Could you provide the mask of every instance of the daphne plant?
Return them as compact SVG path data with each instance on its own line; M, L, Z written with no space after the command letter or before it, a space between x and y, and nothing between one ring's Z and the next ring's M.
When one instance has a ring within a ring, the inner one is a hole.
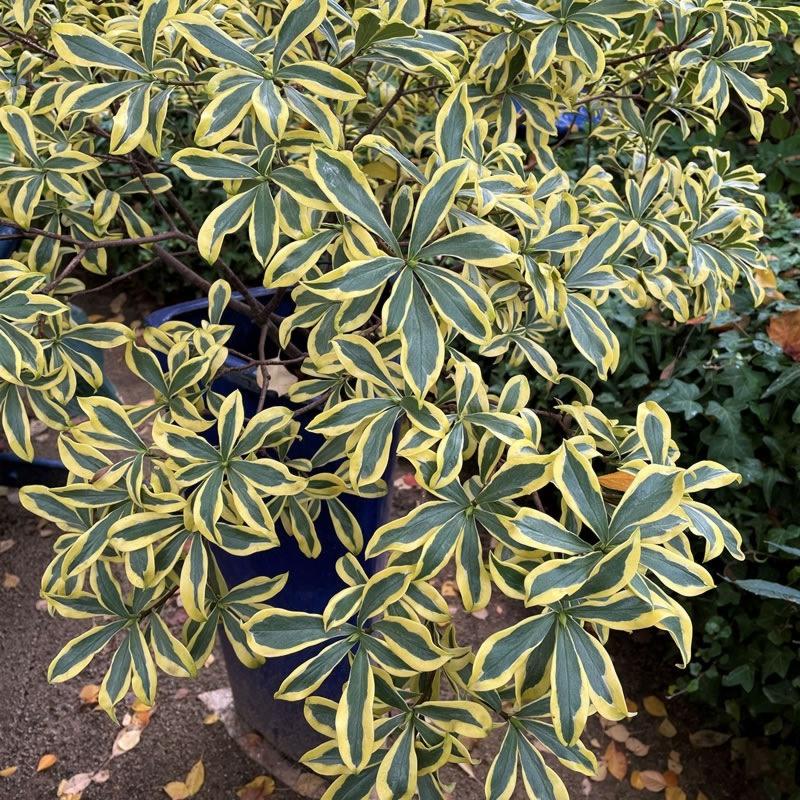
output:
M31 459L30 412L55 431L70 478L63 488L26 487L21 502L61 530L41 590L54 613L96 621L53 659L50 680L75 677L104 647L114 649L99 697L109 714L128 692L154 703L158 672L189 677L208 659L219 629L248 666L314 647L306 661L285 678L278 696L305 703L306 718L326 740L302 760L332 781L325 799L443 797L439 768L470 761L469 741L503 729L485 785L488 799L510 798L518 782L531 798L565 798L565 785L539 754L546 749L569 768L592 774L596 759L579 739L592 713L617 721L629 712L605 644L611 631L656 627L670 635L687 663L692 625L679 600L714 585L702 563L726 550L741 559L739 533L697 496L738 479L718 463L680 464L665 411L649 401L624 425L622 410L597 408L589 388L554 361L547 343L565 333L602 378L612 375L621 354L602 307L612 297L637 309L658 306L678 323L726 309L742 281L760 299L761 175L710 148L686 164L658 154L668 127L713 131L723 115L743 112L758 139L766 106L785 104L783 93L747 71L798 9L738 0L686 3L669 0L362 0L68 2L2 1L1 124L13 148L14 160L0 168L0 209L26 240L15 259L0 262L0 403L6 443L20 458ZM120 322L83 322L76 311L89 273L95 289L123 247L140 271L160 262L209 298L208 320L199 325L175 321L137 334ZM328 517L348 553L337 564L343 587L319 614L284 610L279 595L290 574L268 574L230 586L218 564L219 552L245 557L294 539L310 559L326 549L315 524ZM366 538L342 497L384 495L393 449L410 462L430 499ZM451 568L464 610L480 611L497 591L525 606L524 619L491 635L475 652L463 645L437 581ZM263 380L256 408L216 389L230 350L226 307L247 315L261 332L245 365ZM153 389L151 402L128 407L102 392L102 349L125 347L128 368ZM244 245L263 270L267 295L248 290L227 254ZM189 181L203 197L210 181L223 201L196 219L175 187ZM284 407L269 400L268 367L279 363L298 374ZM339 663L350 671L338 702L314 694ZM166 626L161 609L176 594L190 618L181 632ZM580 138L583 169L567 172L558 165L559 147ZM504 385L487 385L490 366L501 358L519 372ZM308 431L322 437L318 452L300 459L291 446ZM531 380L552 397L550 408L531 408Z

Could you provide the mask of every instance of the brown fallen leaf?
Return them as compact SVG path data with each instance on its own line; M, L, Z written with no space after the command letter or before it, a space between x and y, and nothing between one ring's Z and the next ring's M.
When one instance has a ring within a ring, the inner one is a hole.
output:
M666 788L667 784L663 774L655 770L645 770L639 773L639 775L643 788L653 792L661 792Z
M785 354L794 360L800 360L800 309L782 313L771 318L767 327L767 333L770 339L782 348Z
M678 775L669 770L668 770L662 774L667 787L678 787Z
M36 771L41 772L46 770L50 768L58 762L58 757L52 753L48 753L41 756L38 763Z
M667 787L665 794L665 800L687 800L687 797L685 793L681 788L677 787Z
M212 725L218 722L220 718L218 714L214 712L204 715L203 722L204 725Z
M644 789L644 783L641 778L641 772L634 770L631 774L630 779L630 783L633 788L639 790Z
M675 750L669 752L668 761L668 770L678 775L682 774L683 769L680 754Z
M2 583L3 588L9 590L14 589L18 587L20 583L20 578L16 575L5 571Z
M644 697L643 704L646 710L651 716L658 717L667 717L667 711L663 701L654 696Z
M627 773L628 767L627 758L622 750L616 747L614 741L609 743L605 752L604 757L610 774L620 781L624 780Z
M4 553L10 550L15 544L15 540L11 538L7 538L9 539L4 539L0 540L0 554Z
M274 793L276 786L274 779L271 776L261 775L255 778L245 785L241 787L236 791L236 795L242 800L263 800Z
M616 742L623 743L630 737L630 733L624 725L620 724L615 724L605 730L605 734Z
M600 476L598 479L601 485L605 488L616 491L623 492L630 486L634 478L633 474L618 471Z
M626 748L635 755L639 757L644 757L649 753L650 747L636 738L631 736L632 737L627 738L624 743Z
M0 769L0 778L7 778L13 776L17 772L18 766L8 766Z
M696 800L709 800L706 794L699 790L697 796Z
M700 749L717 747L725 743L731 738L730 734L720 732L711 730L699 730L689 735L689 739L693 747Z
M638 712L638 704L634 701L628 698L625 699L627 709L630 714L634 714Z
M88 705L97 705L100 688L100 686L95 684L87 684L82 687L79 694L79 697L82 703Z
M670 720L665 718L661 723L658 728L658 732L663 736L667 738L673 738L677 734L677 730L674 725Z

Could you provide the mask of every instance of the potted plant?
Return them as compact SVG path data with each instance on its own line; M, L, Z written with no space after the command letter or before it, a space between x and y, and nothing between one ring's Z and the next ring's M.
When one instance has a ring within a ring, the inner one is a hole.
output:
M565 797L563 782L541 759L540 745L571 768L592 774L595 756L579 742L590 713L621 720L629 712L605 644L610 631L656 626L672 637L686 663L692 626L677 597L708 591L714 582L701 562L726 549L740 558L739 535L699 494L738 479L718 463L681 464L665 411L645 402L625 424L618 409L599 409L586 385L562 371L546 345L563 333L606 380L620 359L617 340L602 313L611 295L639 308L657 304L678 323L723 309L741 280L759 295L761 208L757 173L710 149L686 164L659 155L659 141L670 124L712 130L734 96L757 138L765 107L783 96L746 70L771 47L761 36L796 12L739 2L736 11L635 0L448 2L397 0L379 5L313 0L184 7L175 0L107 6L15 4L6 17L7 59L24 79L0 114L17 159L0 170L2 210L25 230L30 246L0 274L0 378L56 426L70 481L62 488L26 487L22 503L62 529L41 590L54 611L94 620L50 665L51 681L69 680L105 647L113 652L99 696L109 714L129 691L152 704L159 671L190 677L209 656L220 628L241 663L274 669L278 698L299 702L322 743L303 755L303 764L332 779L326 799L441 797L440 767L469 760L469 742L500 726L503 736L485 783L488 798L509 797L518 781L530 797ZM104 275L110 259L133 248L142 255L137 272L164 265L208 297L205 319L164 321L136 336L120 323L75 324L65 302L82 289L81 270ZM51 410L70 398L75 373L96 378L96 363L68 345L76 337L125 348L128 367L154 389L152 402L130 408L102 395L80 398L83 420L64 421ZM431 499L366 536L340 498L382 495L395 444ZM311 560L334 546L319 534L329 523L344 553L335 563L340 588L304 610L285 603L281 551L292 543ZM525 604L522 621L498 629L474 651L463 645L437 582L453 573L464 610L484 609L495 590ZM585 108L593 123L581 132L585 171L571 174L558 167L557 116ZM502 385L487 385L488 368L499 359L529 364L552 390L550 408L530 409L528 380L517 374ZM228 259L246 239L270 293L250 292ZM261 377L254 404L240 389L215 389L231 372L231 353ZM232 353L228 311L246 316L252 332L244 352ZM288 398L271 398L267 376L274 365L296 373ZM25 444L22 401L6 402L5 433ZM166 626L161 609L178 596L190 619L180 632ZM223 564L232 558L260 566L249 580L231 581ZM347 676L339 697L316 693L335 668ZM203 219L190 210L221 187L225 196ZM525 142L514 141L519 113L525 118ZM298 659L290 674L279 674L285 656Z

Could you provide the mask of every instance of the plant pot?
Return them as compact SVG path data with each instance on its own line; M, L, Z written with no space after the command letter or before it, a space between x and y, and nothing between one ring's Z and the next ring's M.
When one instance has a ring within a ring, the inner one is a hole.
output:
M30 462L24 461L11 452L1 452L0 457L0 485L8 487L19 488L29 485L44 485L50 487L56 487L66 485L68 477L68 471L60 461L56 459L37 458Z
M335 562L347 552L336 535L328 516L324 513L316 520L316 528L322 547L321 555L310 560L299 549L295 540L277 524L281 547L242 557L217 550L215 554L223 575L231 586L258 576L289 572L288 582L275 601L281 608L321 614L331 596L345 587L335 570ZM268 659L261 668L251 669L241 663L223 635L222 640L227 670L238 715L286 757L296 760L305 752L323 741L322 737L310 728L303 715L303 703L275 700L274 694L286 676L294 669L320 650L321 646L288 656ZM389 504L388 496L369 500L348 494L341 498L358 521L366 542L385 519ZM212 384L215 391L226 394L238 389L242 391L246 415L254 414L258 401L259 391L253 375L238 371L229 373ZM207 317L207 300L202 299L169 306L146 317L146 324L155 326L171 320L181 320L198 324ZM240 352L247 352L258 338L259 328L243 314L227 309L221 322L235 326L229 345ZM311 456L324 441L321 436L303 431L315 412L299 417L302 438L293 444L289 454L293 457ZM315 693L338 700L348 673L347 666L341 663ZM292 405L268 391L266 405ZM226 367L241 367L247 362L235 356L229 356L225 363ZM375 573L379 559L361 561L368 574ZM278 309L278 313L289 314L293 308L288 298ZM270 290L259 289L252 292L257 298L270 294ZM393 464L393 457L384 478L388 478Z
M14 237L12 238L0 238L0 259L9 259L16 251L19 247L22 241L21 231L18 227L13 225L4 224L0 226L0 237Z
M67 482L68 472L61 462L56 459L37 458L30 462L25 461L11 452L1 452L0 457L0 485L8 487L19 488L32 484L39 484L51 487L63 485ZM18 249L23 240L20 229L16 225L0 224L0 259L9 259Z

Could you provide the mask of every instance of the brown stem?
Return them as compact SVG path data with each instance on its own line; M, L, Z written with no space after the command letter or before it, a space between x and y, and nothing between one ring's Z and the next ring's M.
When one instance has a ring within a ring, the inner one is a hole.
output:
M356 137L350 146L351 150L366 136L373 132L390 111L404 96L406 83L407 83L410 75L406 73L401 78L396 91L394 95L374 118L364 131Z

